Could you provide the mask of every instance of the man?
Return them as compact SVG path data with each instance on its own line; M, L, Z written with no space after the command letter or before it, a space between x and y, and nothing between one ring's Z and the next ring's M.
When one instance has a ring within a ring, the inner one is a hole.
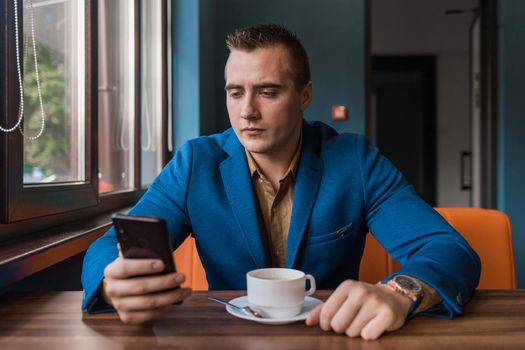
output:
M210 289L246 289L245 273L253 269L272 266L296 268L316 276L318 289L336 289L327 301L312 312L305 323L351 336L374 340L384 332L399 329L408 317L423 311L448 317L461 313L479 280L480 266L479 258L463 239L430 207L414 193L413 189L396 169L361 137L353 134L338 134L323 123L303 121L303 114L312 99L312 85L306 52L296 37L285 29L273 24L237 30L226 39L230 53L225 69L226 102L232 128L223 133L191 140L181 148L132 210L130 214L160 216L166 220L171 240L176 248L191 232L195 237L198 250L206 272ZM174 303L184 299L192 292L187 289L173 289L184 281L184 275L147 276L163 269L161 261L124 259L118 256L115 231L111 230L90 247L86 255L82 279L86 294L83 307L93 311L114 307L124 322L139 323L153 319ZM366 234L369 230L403 267L386 280L374 285L357 281Z

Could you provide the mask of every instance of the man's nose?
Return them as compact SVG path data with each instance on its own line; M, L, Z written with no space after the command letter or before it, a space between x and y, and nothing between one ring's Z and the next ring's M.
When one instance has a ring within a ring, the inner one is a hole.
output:
M243 103L241 111L241 118L246 119L253 119L258 118L258 111L253 98L251 95L246 95L244 100Z

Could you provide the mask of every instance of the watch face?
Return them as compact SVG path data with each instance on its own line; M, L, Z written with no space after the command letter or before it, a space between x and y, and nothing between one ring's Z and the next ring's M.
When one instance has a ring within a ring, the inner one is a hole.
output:
M421 286L413 279L409 277L405 276L395 276L395 281L404 289L413 293L419 293L421 290Z

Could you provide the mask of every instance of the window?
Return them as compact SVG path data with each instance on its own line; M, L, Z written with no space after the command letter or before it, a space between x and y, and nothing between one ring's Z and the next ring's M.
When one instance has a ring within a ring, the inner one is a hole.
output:
M142 29L141 34L141 41L142 45L141 54L141 120L141 186L150 185L163 166L163 154L159 151L166 143L166 135L163 131L163 126L155 116L166 114L166 105L163 100L166 91L164 91L166 84L162 85L157 83L168 75L165 68L166 48L162 41L164 28L162 22L155 20L161 17L166 10L160 1L141 0L141 7L142 11L141 22Z
M96 205L98 201L96 187L96 159L95 134L92 126L97 124L92 107L96 102L91 90L96 82L91 75L95 67L90 56L85 54L93 46L94 28L85 25L93 20L93 3L89 2L89 6L80 6L79 2L70 0L52 1L11 0L5 1L2 15L6 20L7 26L3 28L5 63L3 74L5 76L2 97L4 101L0 124L12 132L2 132L2 163L6 164L2 177L3 192L2 221L11 222L60 213ZM45 33L47 20L54 20L54 32ZM43 112L48 125L46 129L41 117ZM53 35L63 36L54 41ZM31 54L34 62L29 64ZM40 96L42 100L42 109L40 105Z
M133 204L162 168L168 156L166 144L169 134L167 92L168 0L7 0L0 4L0 72L3 78L0 84L0 125L10 132L0 132L0 183L1 215L0 236L15 233L23 226L26 231L40 229L103 211L109 211ZM17 124L22 104L17 67L19 62L23 87L23 118L20 123L20 131L12 127ZM45 121L41 136L42 114Z
M86 63L85 56L86 43L85 22L85 10L80 1L44 1L33 0L32 6L25 6L23 13L23 40L18 44L21 51L20 67L24 74L23 85L24 141L23 184L46 183L81 182L86 180L84 155L86 143L85 136L85 94L84 80Z
M99 150L104 150L99 157L99 191L103 193L143 187L150 184L162 168L165 155L162 151L166 140L166 125L159 116L166 115L165 105L166 85L165 81L166 51L163 30L163 22L158 19L163 17L165 3L161 1L142 0L138 4L128 0L100 1L98 10L99 18L99 58ZM140 71L135 72L136 63L139 59L135 54L137 46L140 46ZM140 140L140 158L136 159L134 146ZM137 7L141 12L139 24L134 22ZM136 27L140 25L140 40L135 42ZM134 121L138 114L140 123ZM140 159L140 172L138 168Z
M135 72L135 37L136 25L134 21L135 15L135 6L133 2L128 0L99 1L98 16L99 20L98 45L98 73L99 83L98 87L99 135L99 150L101 150L99 160L99 192L106 192L134 188L134 181L135 155L134 151L135 131L135 83L136 79Z

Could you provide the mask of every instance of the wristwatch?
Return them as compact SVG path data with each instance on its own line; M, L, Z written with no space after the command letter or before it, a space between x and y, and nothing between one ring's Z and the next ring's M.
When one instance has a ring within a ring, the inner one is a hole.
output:
M409 309L407 317L411 317L413 313L418 307L423 299L424 295L422 287L417 280L408 276L404 275L396 275L391 279L386 282L386 284L398 293L408 298L412 301Z

